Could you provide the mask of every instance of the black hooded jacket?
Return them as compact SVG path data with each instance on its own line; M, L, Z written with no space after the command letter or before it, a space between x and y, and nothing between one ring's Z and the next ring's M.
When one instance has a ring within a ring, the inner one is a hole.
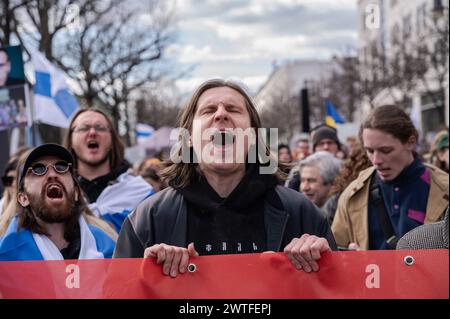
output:
M204 196L206 205L210 205L217 201L223 204L229 202L233 211L238 214L243 202L249 207L258 208L257 201L261 203L260 212L265 229L258 233L263 234L265 242L264 250L271 251L281 251L294 238L299 237L306 233L327 239L332 250L338 249L326 218L322 212L302 194L293 190L277 185L275 181L269 183L267 188L260 185L259 195L252 197L251 192L256 186L252 183L254 179L248 179L244 178L228 198L223 199L211 197L211 191L204 191L204 184L191 183L193 189L179 190L169 187L145 200L126 218L121 229L114 254L114 258L142 258L146 247L161 243L181 247L187 247L192 236L188 231L189 227L188 217L192 208L197 206L189 201L189 193L198 186L194 193L202 192L195 196ZM269 181L264 179L256 178L255 184Z
M187 202L187 242L195 242L195 248L200 255L241 253L251 253L262 252L266 250L266 235L264 223L264 214L260 213L264 210L264 199L273 189L277 183L277 179L273 175L258 174L258 165L248 163L246 172L243 178L230 194L225 198L221 198L209 184L205 177L198 174L193 178L189 186L178 190ZM282 208L282 204L274 198L274 203L278 208Z

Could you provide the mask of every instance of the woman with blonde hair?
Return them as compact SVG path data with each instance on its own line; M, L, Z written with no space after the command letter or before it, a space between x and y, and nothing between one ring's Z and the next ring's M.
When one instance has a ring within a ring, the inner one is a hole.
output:
M0 216L2 215L9 203L14 197L13 196L15 185L16 176L17 158L11 158L7 164L5 168L4 172L1 178L1 181L4 188L3 196L0 200Z
M19 164L24 162L30 151L28 148L24 148L15 153L10 159L5 169L5 173L2 177L2 182L6 186L3 198L0 207L0 237L4 235L11 221L16 214L17 206L17 173ZM12 179L6 180L5 176L12 177ZM9 187L5 184L10 184Z
M4 187L4 191L3 196L0 200L0 217L6 209L10 201L15 198L14 192L16 187L16 178L17 180L16 170L18 163L19 159L23 153L27 153L28 149L27 146L19 149L16 153L11 156L6 165L1 177L1 181Z

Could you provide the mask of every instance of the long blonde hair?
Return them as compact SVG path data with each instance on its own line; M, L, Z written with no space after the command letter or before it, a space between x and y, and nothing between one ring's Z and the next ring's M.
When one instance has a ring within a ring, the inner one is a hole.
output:
M8 197L9 198L5 197L5 204L4 209L0 217L0 236L3 236L12 220L17 214L18 205L17 204L17 199L18 179L20 172L20 168L24 163L26 159L31 151L31 149L24 148L17 152L16 155L17 164L16 167L16 187L11 187Z
M7 164L4 172L2 173L7 176L7 173L15 170L17 173L17 167L19 164L20 159L24 156L28 154L29 148L27 147L21 147L10 157ZM0 207L0 214L4 212L7 208L7 207L10 202L11 201L15 201L16 197L16 189L15 188L11 186L12 187L5 187L3 195L3 207ZM17 181L17 175L16 177L16 183Z
M14 188L10 189L7 189L5 188L2 199L2 207L0 207L0 218L6 210L8 206L9 203L15 199L14 194Z
M9 202L3 212L0 216L0 237L1 237L5 234L8 227L12 220L16 215L17 211L17 199L16 201L17 196L14 196L13 200L9 201ZM14 194L16 193L14 189Z

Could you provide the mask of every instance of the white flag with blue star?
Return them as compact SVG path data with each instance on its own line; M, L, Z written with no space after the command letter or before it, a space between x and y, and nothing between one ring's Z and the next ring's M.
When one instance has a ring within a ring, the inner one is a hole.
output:
M49 61L46 58L42 53L33 50L31 53L32 61L34 66L36 82L34 88L34 120L43 123L55 126L67 128L69 125L71 117L79 107L77 101L69 89L66 75Z

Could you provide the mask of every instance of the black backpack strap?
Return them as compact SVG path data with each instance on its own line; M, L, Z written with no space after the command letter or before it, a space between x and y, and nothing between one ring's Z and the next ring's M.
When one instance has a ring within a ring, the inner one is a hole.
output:
M375 173L372 177L370 187L370 199L376 210L378 215L382 230L385 236L386 241L388 245L389 249L396 249L396 245L398 241L398 239L394 232L393 227L385 207L384 202L380 188L377 182Z

